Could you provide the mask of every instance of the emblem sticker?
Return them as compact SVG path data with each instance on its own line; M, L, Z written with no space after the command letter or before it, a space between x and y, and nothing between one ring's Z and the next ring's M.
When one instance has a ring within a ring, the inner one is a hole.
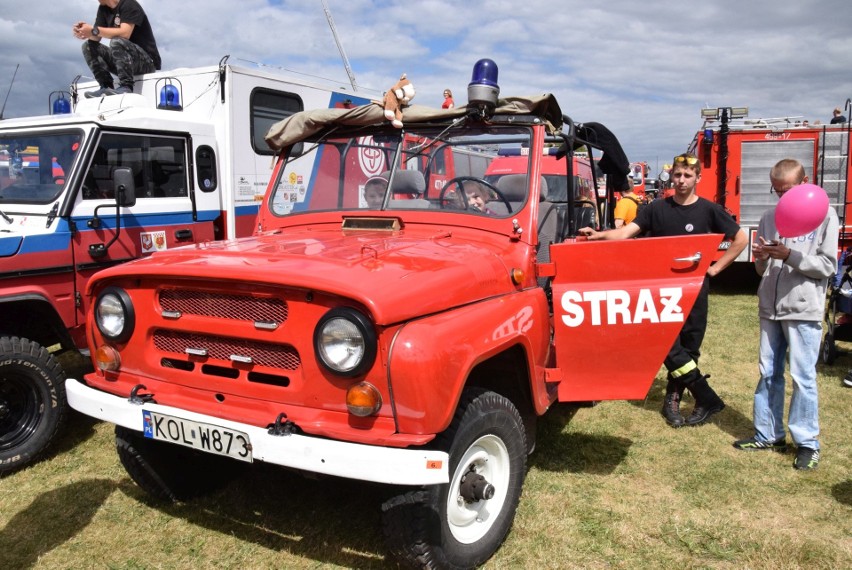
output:
M165 231L158 231L156 232L144 232L140 234L141 245L143 253L151 253L155 251L162 251L167 249L166 236Z

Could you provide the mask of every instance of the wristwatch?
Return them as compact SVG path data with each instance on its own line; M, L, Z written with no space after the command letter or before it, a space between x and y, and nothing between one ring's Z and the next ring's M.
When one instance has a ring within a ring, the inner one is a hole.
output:
M96 37L97 37L100 35L100 31L98 26L96 24L92 26L91 34Z

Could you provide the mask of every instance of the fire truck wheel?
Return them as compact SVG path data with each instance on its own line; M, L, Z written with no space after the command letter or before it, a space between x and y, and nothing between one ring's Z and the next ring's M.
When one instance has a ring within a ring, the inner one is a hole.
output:
M147 439L139 432L116 425L115 431L117 451L122 464L133 481L147 493L161 501L184 501L210 493L223 486L240 474L245 466L237 461L212 455L178 445Z
M495 393L482 390L465 390L450 428L439 437L436 443L450 454L450 480L448 484L429 486L394 497L382 504L383 525L388 548L402 561L412 566L426 568L472 568L488 560L502 543L511 526L518 503L526 470L526 446L524 426L520 415L511 401Z
M16 470L34 461L53 441L66 418L68 408L65 392L65 375L58 361L44 348L37 343L17 337L0 337L0 473Z

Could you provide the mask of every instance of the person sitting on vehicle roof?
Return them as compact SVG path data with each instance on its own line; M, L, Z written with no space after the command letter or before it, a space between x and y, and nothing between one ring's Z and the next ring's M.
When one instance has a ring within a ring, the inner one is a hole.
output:
M830 122L830 124L847 123L847 118L842 114L842 110L838 107L833 110L833 117Z
M98 0L100 5L93 25L80 21L73 26L72 31L75 37L85 41L82 46L83 56L101 88L84 93L87 98L100 97L106 95L133 93L134 74L151 73L161 68L161 60L151 25L145 12L136 0ZM119 87L114 89L113 73L119 77ZM108 47L101 42L102 38L111 39Z

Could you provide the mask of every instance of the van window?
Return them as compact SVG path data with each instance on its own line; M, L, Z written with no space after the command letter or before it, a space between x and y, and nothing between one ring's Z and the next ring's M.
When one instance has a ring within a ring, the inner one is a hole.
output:
M79 130L65 132L54 131L39 133L13 132L3 134L0 138L0 203L21 203L44 204L49 203L57 198L65 188L66 173L70 173L73 165L78 155L82 134Z
M186 168L186 142L182 138L141 135L125 133L105 133L101 137L84 179L83 192L83 199L116 199L112 177L115 168L121 166L130 167L133 172L137 198L188 197L188 186Z
M253 89L250 99L251 135L254 152L263 155L274 155L275 151L271 150L265 140L265 136L272 125L295 113L303 110L303 104L301 98L295 94L270 90L261 88Z

